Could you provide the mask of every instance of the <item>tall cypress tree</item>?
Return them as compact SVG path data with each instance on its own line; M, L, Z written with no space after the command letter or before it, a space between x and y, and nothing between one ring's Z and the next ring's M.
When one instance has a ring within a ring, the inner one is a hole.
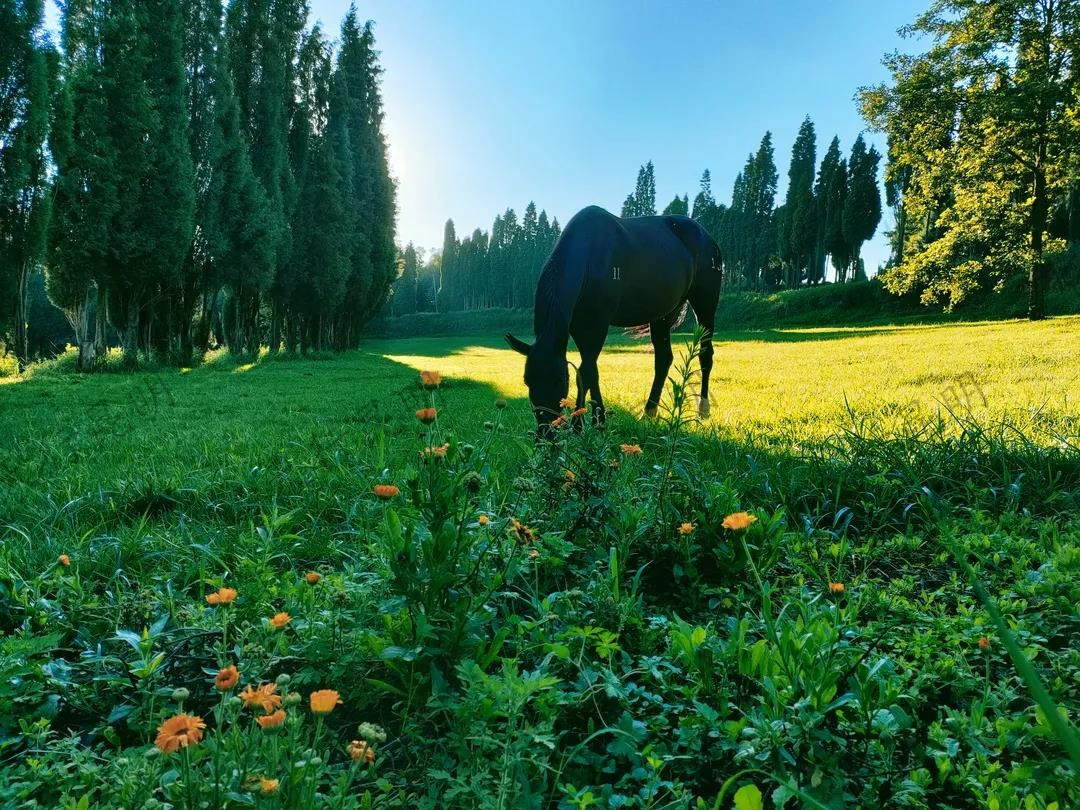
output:
M765 282L765 273L776 246L775 226L773 215L778 176L775 164L771 132L766 132L756 153L748 159L747 167L744 171L744 251L745 263L744 272L750 287L761 290Z
M829 224L835 222L835 213L830 209L835 203L830 191L832 181L842 161L838 136L834 136L822 160L814 187L814 197L816 216L816 230L814 256L808 278L810 283L815 284L822 282L825 278L827 257L830 252L828 245L835 242L836 235L829 232Z
M27 0L20 4L5 3L0 10L0 141L3 145L0 155L0 337L5 333L5 324L11 324L9 348L13 348L22 368L28 360L27 319L28 286L31 273L37 269L43 257L51 205L48 189L45 146L50 120L50 86L55 63L50 45L43 33L43 3L39 0Z
M787 287L792 288L800 286L804 276L809 277L817 230L817 215L813 192L814 175L816 162L816 137L812 120L807 116L801 125L793 147L788 174L789 181L784 206L784 226L779 234L781 254L787 273L785 281Z
M95 333L89 318L99 279L105 279L111 258L110 225L119 202L113 167L116 163L109 133L110 116L104 86L102 54L103 7L66 4L61 21L62 77L55 100L50 148L55 164L53 215L49 233L47 291L50 300L63 311L74 329L79 350L79 368L86 371L93 366L102 332ZM99 325L105 310L104 300L99 301Z
M846 161L841 159L830 175L826 195L825 208L826 214L823 245L825 252L831 256L831 261L835 271L837 281L844 282L851 263L851 250L843 231L843 216L848 190L848 170Z
M861 245L873 236L881 218L881 198L877 180L877 172L880 156L872 146L868 151L861 134L854 143L848 166L848 192L844 202L842 217L842 230L845 241L849 247L852 266L857 271L860 266Z
M108 113L107 135L112 147L112 164L106 168L112 174L118 202L109 225L109 260L98 280L100 313L104 301L106 317L117 332L126 359L133 362L138 354L140 317L155 293L156 279L150 268L157 265L153 257L154 220L149 197L155 169L155 154L153 139L160 127L146 75L151 54L140 19L139 0L115 0L108 7L102 29L102 73Z
M184 50L184 17L180 4L141 0L139 8L140 40L153 56L146 61L145 82L151 97L155 128L149 135L151 144L150 173L145 191L144 231L151 250L145 258L145 271L150 275L155 299L143 305L141 313L144 346L159 353L168 352L183 362L190 361L188 333L191 324L185 313L183 270L189 258L194 237L196 204L194 167L190 147L190 118Z
M211 205L210 195L213 179L213 156L220 136L217 126L217 91L225 82L232 93L232 85L227 64L220 58L226 51L223 36L223 6L219 0L183 0L184 28L184 63L188 75L187 96L190 150L195 200L193 240L182 267L176 317L178 324L181 358L200 356L208 349L210 327L221 283L220 268L213 260L208 242L208 218Z
M259 291L267 289L272 281L276 258L272 219L266 193L253 171L238 99L234 92L229 68L228 43L222 43L215 60L213 91L214 122L211 130L209 184L206 193L206 209L202 220L208 256L205 276L203 313L198 327L198 340L205 346L212 324L220 317L224 328L221 337L231 346L240 348L245 327L241 320L244 311L233 305L223 317L217 310L218 293L223 285L228 289L230 301L246 301Z
M651 160L645 165L640 167L637 178L634 192L627 197L623 204L621 212L622 217L652 216L656 214L655 169Z
M337 69L344 84L346 96L346 121L351 140L353 189L349 207L357 218L352 247L352 271L347 286L346 300L342 308L338 342L341 347L357 345L361 328L384 304L396 271L396 248L394 242L396 205L396 189L389 172L388 152L383 126L384 115L379 87L380 68L378 63L372 21L359 25L356 9L353 4L343 22Z

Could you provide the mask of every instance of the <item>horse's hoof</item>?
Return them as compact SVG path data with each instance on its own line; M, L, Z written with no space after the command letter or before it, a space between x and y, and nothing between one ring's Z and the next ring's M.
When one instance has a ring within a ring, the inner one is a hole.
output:
M700 398L698 406L698 414L700 418L705 419L709 418L711 410L711 406L707 398Z
M658 411L658 406L652 406L646 405L644 413L645 417L650 418L656 418Z

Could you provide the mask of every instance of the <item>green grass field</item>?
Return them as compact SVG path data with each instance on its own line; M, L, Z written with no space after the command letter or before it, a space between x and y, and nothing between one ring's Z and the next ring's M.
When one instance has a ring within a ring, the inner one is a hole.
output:
M0 807L762 807L1080 807L1080 779L1070 731L1038 704L1039 686L1074 726L1080 709L1080 370L1080 317L1046 321L718 333L710 422L639 419L653 364L646 345L614 334L599 363L610 418L607 430L563 431L554 446L534 449L520 361L496 336L372 341L360 352L314 360L211 358L198 368L76 375L69 356L0 383ZM284 724L265 730L236 691L276 681L284 698ZM166 719L182 712L204 718L204 738L172 754L153 746ZM308 694L335 689L344 702L327 715L311 712ZM231 663L240 669L238 686L216 690L214 675ZM745 511L754 519L746 530L724 528L726 516ZM204 597L234 587L236 603L214 607ZM417 371L440 370L440 388L423 390ZM1004 615L999 624L963 564ZM431 405L438 421L423 426L414 412ZM400 491L383 501L372 488L393 483ZM281 612L291 618L280 630L267 621Z

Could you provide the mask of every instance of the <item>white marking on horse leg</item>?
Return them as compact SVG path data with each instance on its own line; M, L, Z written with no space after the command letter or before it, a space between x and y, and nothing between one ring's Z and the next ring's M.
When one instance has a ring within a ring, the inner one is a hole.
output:
M700 418L705 419L709 418L711 411L711 407L708 399L700 396L698 406L698 414Z
M646 405L645 408L644 415L649 418L656 418L658 411L658 406L654 405Z

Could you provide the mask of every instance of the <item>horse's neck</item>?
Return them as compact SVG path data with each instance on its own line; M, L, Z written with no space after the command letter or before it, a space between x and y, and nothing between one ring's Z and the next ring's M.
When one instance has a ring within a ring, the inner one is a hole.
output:
M537 336L534 346L534 351L551 354L555 357L565 359L567 352L569 337L568 329L558 326L550 325Z

